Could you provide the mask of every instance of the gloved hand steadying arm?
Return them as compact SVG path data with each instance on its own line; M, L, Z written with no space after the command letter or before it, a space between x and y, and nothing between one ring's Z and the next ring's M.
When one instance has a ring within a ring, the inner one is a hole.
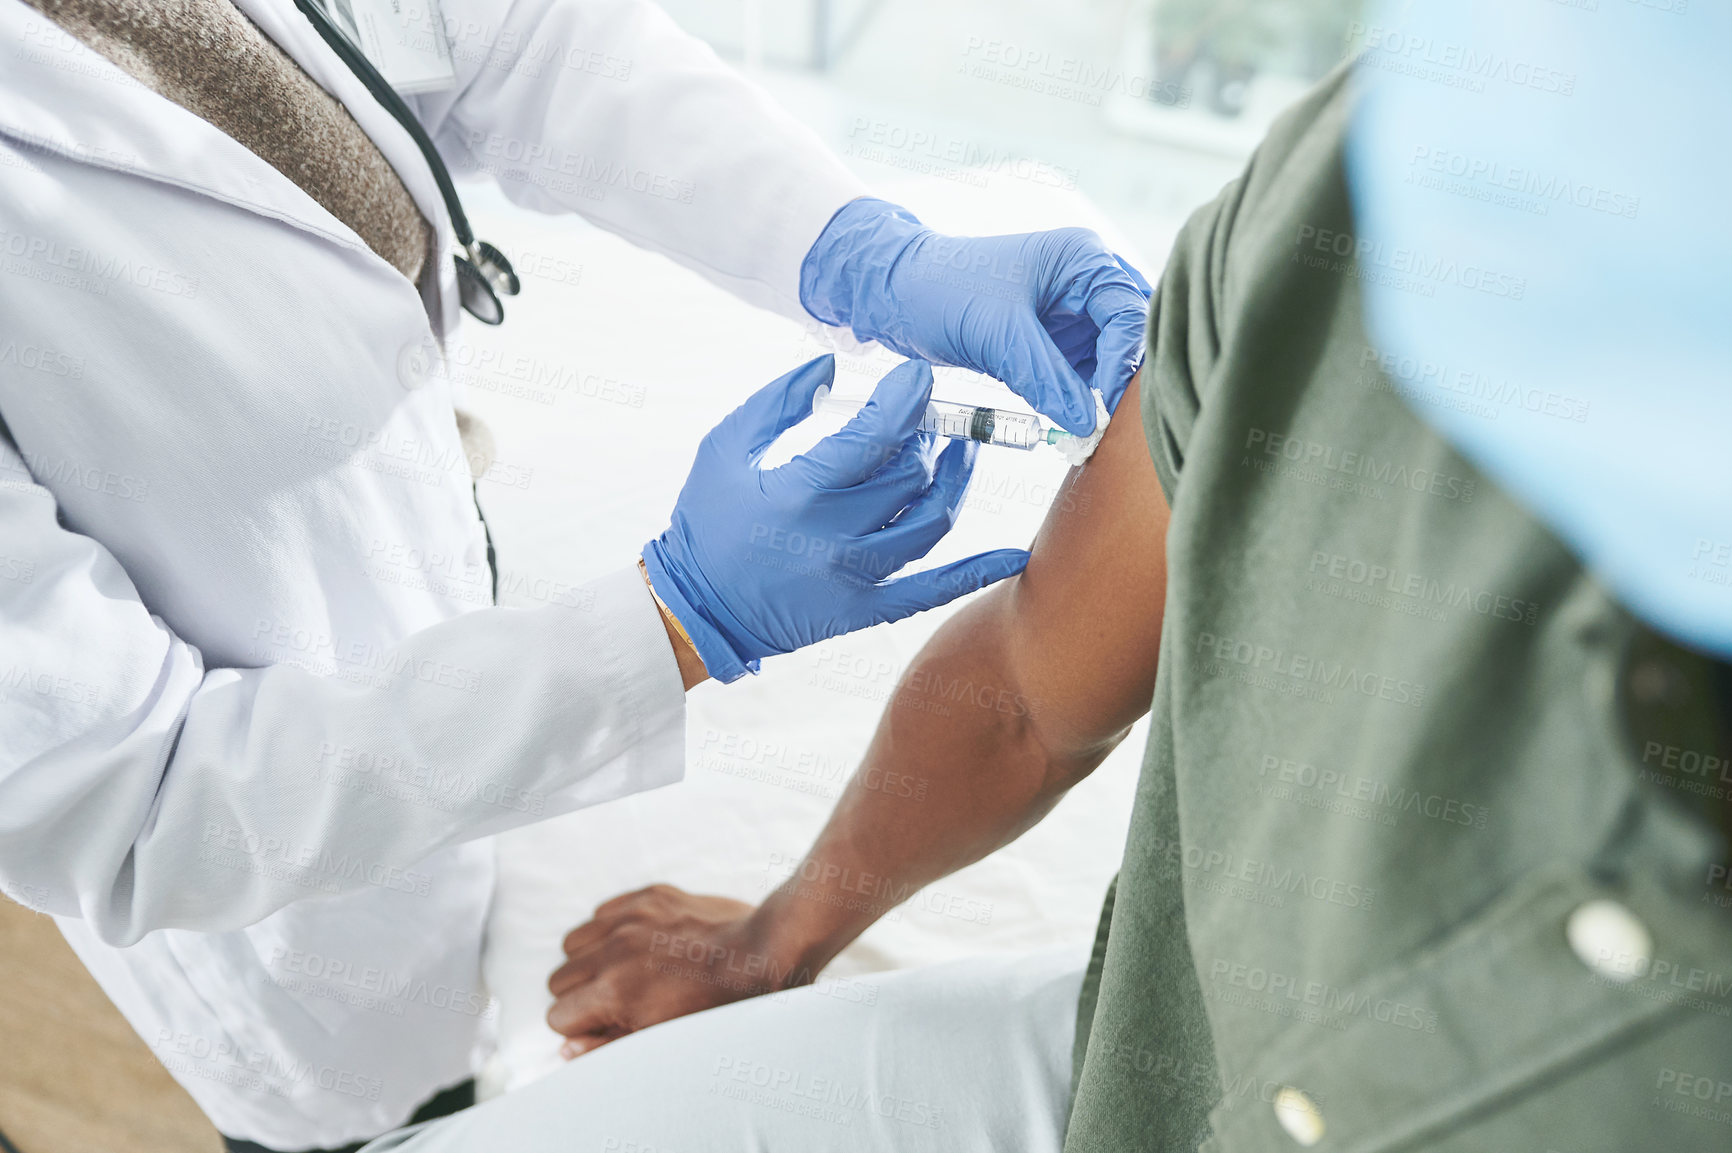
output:
M1093 433L1097 414L1089 388L1099 389L1109 412L1114 409L1141 361L1150 288L1139 272L1106 249L1097 235L1083 228L979 239L943 236L926 227L905 209L881 200L862 197L839 211L805 257L801 277L801 303L820 322L848 327L862 340L875 340L905 356L971 369L1002 380L1044 415L1080 437Z
M843 430L778 468L762 470L758 463L776 437L811 414L814 392L834 380L834 358L825 355L766 386L721 422L703 441L666 533L646 546L642 557L653 588L690 637L711 676L727 682L756 669L761 658L930 609L1022 570L1028 552L1005 548L892 581L891 574L928 553L953 525L971 476L976 445L958 440L939 452L935 436L917 431L932 389L931 366L918 360L899 365L878 384L871 401Z

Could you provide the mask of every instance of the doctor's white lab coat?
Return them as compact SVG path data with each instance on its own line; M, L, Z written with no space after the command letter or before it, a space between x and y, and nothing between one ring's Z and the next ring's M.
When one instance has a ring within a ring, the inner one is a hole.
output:
M426 297L288 179L218 130L139 84L17 0L0 0L0 774L0 884L14 898L52 915L119 1008L225 1134L284 1149L333 1146L387 1131L436 1090L464 1079L488 1010L478 985L480 938L493 878L485 834L679 779L683 769L683 692L658 615L629 558L589 589L536 609L492 608L483 533L437 347L460 315L448 256ZM459 72L456 88L412 101L453 168L489 171L520 204L580 214L761 304L800 318L798 265L832 214L864 189L816 140L643 0L442 0ZM385 153L441 237L451 233L431 172L412 142L287 0L236 0L242 10L344 104Z

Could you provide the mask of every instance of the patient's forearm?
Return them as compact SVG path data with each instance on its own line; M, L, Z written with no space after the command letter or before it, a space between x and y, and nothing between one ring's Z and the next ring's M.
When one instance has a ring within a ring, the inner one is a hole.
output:
M1054 752L1041 743L1037 720L1043 702L1027 695L1006 655L1006 618L1017 602L1014 585L991 590L948 622L915 659L888 706L865 757L819 838L789 881L767 899L756 916L772 953L792 963L795 972L816 973L873 921L920 888L1003 847L1042 818L1072 784L1101 762L1117 739L1083 750Z
M860 767L801 867L754 913L754 932L770 954L799 972L814 973L881 914L920 888L1009 844L1048 813L1066 791L1100 763L1150 705L1165 590L1165 536L1168 513L1137 418L1140 385L1134 382L1093 460L1068 476L1036 541L1025 573L988 591L946 623L916 658L899 685Z

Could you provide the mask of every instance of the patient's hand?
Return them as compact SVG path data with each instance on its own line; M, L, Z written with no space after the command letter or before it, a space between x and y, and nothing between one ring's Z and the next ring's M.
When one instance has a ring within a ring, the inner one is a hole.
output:
M546 1018L551 1028L568 1038L561 1052L569 1059L648 1025L812 980L772 955L752 919L754 906L723 897L694 895L668 885L657 885L612 899L599 907L591 921L574 929L563 941L568 960L548 979L555 1001Z

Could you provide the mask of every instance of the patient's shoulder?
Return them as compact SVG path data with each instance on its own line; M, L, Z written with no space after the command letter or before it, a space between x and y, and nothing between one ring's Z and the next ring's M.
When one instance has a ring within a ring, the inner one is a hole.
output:
M1276 119L1252 156L1240 181L1243 187L1237 208L1241 214L1260 210L1270 198L1286 198L1305 186L1314 186L1320 177L1339 174L1348 127L1358 93L1351 60L1337 67Z

